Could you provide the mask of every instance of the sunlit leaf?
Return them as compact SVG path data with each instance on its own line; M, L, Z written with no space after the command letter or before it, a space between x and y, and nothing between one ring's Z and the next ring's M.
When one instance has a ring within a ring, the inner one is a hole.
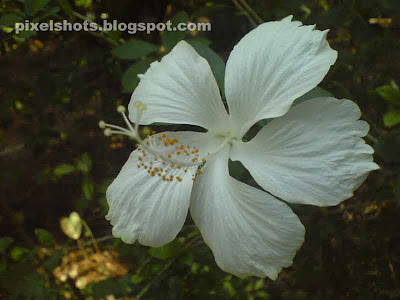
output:
M394 110L387 112L384 116L383 121L384 119L384 125L388 127L392 127L400 123L400 110Z
M398 87L394 81L392 81L391 84L378 87L376 90L380 96L388 102L395 105L400 105L400 92Z
M80 238L82 230L82 222L80 217L78 213L74 212L72 212L68 218L66 217L61 218L60 223L61 228L64 233L69 237L72 239L78 240Z
M92 180L91 181L90 177L85 177L82 184L82 190L84 195L87 200L91 200L93 199L94 191L94 186Z
M71 173L75 171L76 171L76 167L70 164L61 164L56 167L55 167L53 171L56 176L60 177Z

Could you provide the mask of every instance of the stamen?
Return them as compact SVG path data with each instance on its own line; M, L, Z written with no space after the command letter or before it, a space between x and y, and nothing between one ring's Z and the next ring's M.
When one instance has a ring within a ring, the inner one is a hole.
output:
M99 121L99 127L103 129L106 136L114 134L122 134L133 138L138 141L137 150L141 153L138 159L137 169L144 168L150 176L158 176L165 182L183 182L182 176L190 170L194 170L191 173L193 176L192 180L195 182L198 175L202 174L201 167L205 164L207 159L212 156L225 146L232 138L226 137L215 151L200 158L199 149L190 145L179 144L179 139L175 137L168 137L166 133L159 134L159 136L153 136L157 133L153 130L149 136L143 141L139 134L139 125L142 114L146 109L145 105L136 101L137 113L135 122L133 127L126 115L126 110L124 106L118 106L117 110L122 116L128 128L125 128L107 123L103 121ZM151 154L149 157L147 153Z

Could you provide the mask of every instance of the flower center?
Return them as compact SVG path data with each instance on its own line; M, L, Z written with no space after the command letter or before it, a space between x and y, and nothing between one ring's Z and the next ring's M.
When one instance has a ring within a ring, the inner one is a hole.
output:
M98 126L103 129L106 136L114 134L119 134L126 135L135 139L138 143L137 151L139 151L137 169L144 168L150 176L158 176L165 182L169 182L174 181L181 182L185 173L189 173L193 176L192 180L196 182L196 177L202 173L201 168L205 164L207 159L216 153L226 145L232 138L226 137L217 148L212 153L208 153L202 157L198 148L180 143L179 138L174 136L174 132L168 133L157 133L153 132L143 141L139 134L139 125L142 113L146 110L146 106L140 102L136 102L137 112L134 128L125 114L126 108L120 105L116 110L122 115L124 120L127 125L127 129L122 127L100 121Z

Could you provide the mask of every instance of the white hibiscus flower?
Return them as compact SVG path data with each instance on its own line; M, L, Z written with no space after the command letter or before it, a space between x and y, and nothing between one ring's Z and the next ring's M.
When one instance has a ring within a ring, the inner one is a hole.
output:
M291 266L293 257L304 241L304 226L288 206L276 196L288 202L327 206L336 205L351 196L366 178L369 172L379 168L372 160L373 149L362 140L369 130L368 124L360 119L360 110L353 101L330 98L320 98L309 100L291 108L293 101L319 84L337 58L337 52L331 49L326 39L327 31L314 30L315 26L304 26L290 16L281 21L264 23L246 35L232 50L226 66L225 91L229 114L224 107L217 84L209 65L190 45L183 41L159 62L154 62L144 75L132 96L129 106L129 118L136 126L129 124L123 108L119 109L128 125L128 129L100 122L107 134L122 133L139 139L140 147L133 152L117 177L107 190L107 198L110 208L107 218L113 226L113 235L130 244L137 240L144 245L158 247L172 241L183 226L189 210L205 241L212 250L219 268L238 276L253 275L275 279L282 268ZM207 133L191 132L166 132L153 135L142 141L138 135L138 125L146 125L154 122L161 122L196 125L208 129ZM241 161L256 181L266 192L238 181L230 176L228 169L228 159ZM242 141L243 136L258 120L275 117L248 143Z

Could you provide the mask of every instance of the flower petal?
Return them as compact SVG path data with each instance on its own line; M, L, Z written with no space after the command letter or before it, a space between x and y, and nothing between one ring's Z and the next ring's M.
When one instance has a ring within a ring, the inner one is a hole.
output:
M140 124L146 125L155 122L160 122L197 125L212 131L219 131L227 126L228 115L223 105L215 78L208 63L205 59L198 55L194 48L184 41L181 41L174 47L170 53L163 57L161 61L152 63L150 67L145 74L141 76L140 83L132 95L129 105L129 116L132 122L136 122L136 117L137 111L136 102L139 101L146 105L147 109L143 115Z
M198 180L193 187L190 209L193 219L200 230L205 241L212 249L216 262L222 270L229 272L237 276L243 276L252 275L262 277L267 276L274 280L283 267L290 266L297 249L301 246L304 240L304 227L298 218L287 205L262 191L238 181L230 176L228 170L229 148L226 147L209 159L203 168L203 174L198 176Z
M145 157L142 151L134 150L117 177L107 190L107 199L110 209L107 218L113 226L113 235L120 238L127 243L134 243L137 239L141 244L155 247L164 245L174 239L184 224L187 214L193 182L192 179L197 169L190 168L186 170L177 166L172 166L160 160L154 160L152 154L146 153ZM179 142L175 145L167 147L186 146L197 147L201 153L206 153L218 145L217 141L210 139L210 133L180 132L166 132L165 134L172 139L179 138ZM156 140L163 135L159 134L152 137ZM154 141L151 146L156 146ZM146 138L145 142L150 141ZM171 179L172 174L172 181L166 181Z
M361 137L365 136L369 130L369 126L365 121L359 120L361 113L357 105L349 100L340 100L333 98L316 98L302 103L290 109L288 113L281 117L273 120L264 127L253 140L247 143L235 142L231 154L232 159L241 161L261 187L276 196L290 202L326 206L335 205L352 196L354 192L366 178L369 172L380 168L372 160L373 149L365 143Z
M226 68L225 89L231 117L231 123L234 128L234 134L239 137L243 136L251 126L261 119L279 117L288 111L294 100L318 85L327 73L330 67L336 61L337 52L331 49L326 39L327 31L313 30L316 26L301 26L302 22L291 22L292 15L280 21L264 23L244 36L234 48L229 57Z

